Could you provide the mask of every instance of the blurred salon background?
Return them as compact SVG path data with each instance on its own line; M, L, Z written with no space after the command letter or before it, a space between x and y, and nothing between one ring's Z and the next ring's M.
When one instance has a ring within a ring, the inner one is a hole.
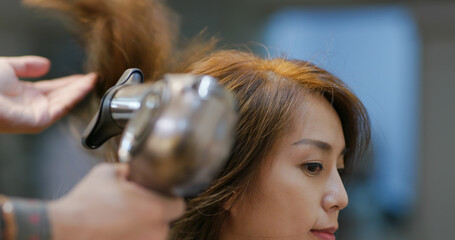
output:
M373 128L373 148L347 187L350 198L350 205L342 211L338 238L351 240L414 239L453 239L455 210L452 206L455 201L455 158L453 153L455 134L455 60L455 2L427 0L414 1L394 0L350 0L346 1L326 0L167 0L168 4L181 15L181 27L185 37L190 37L205 29L209 35L216 34L221 40L221 46L247 48L264 56L284 56L308 60L327 69L348 83L366 105L371 117ZM98 160L82 147L69 126L69 116L54 126L37 135L0 135L0 192L7 195L47 199L54 199L67 193ZM53 64L51 72L44 78L53 78L83 71L84 52L77 40L67 29L68 24L48 12L25 8L16 0L3 0L0 4L0 56L39 55L50 58Z

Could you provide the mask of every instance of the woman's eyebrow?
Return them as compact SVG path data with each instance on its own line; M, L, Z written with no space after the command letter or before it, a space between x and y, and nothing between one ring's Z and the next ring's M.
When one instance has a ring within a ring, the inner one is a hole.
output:
M292 145L296 145L305 144L312 145L326 152L330 152L332 150L332 146L329 144L325 142L317 140L311 139L302 139L298 141L292 144Z

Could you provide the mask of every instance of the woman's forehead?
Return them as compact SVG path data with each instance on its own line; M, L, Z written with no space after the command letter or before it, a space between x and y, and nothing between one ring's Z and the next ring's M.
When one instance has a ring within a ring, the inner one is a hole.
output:
M311 95L307 95L301 103L297 105L297 106L294 112L293 110L291 123L285 131L283 135L282 140L286 142L287 145L295 143L304 139L309 139L321 142L327 143L333 147L344 148L344 136L341 122L339 117L332 105L322 96L313 94Z

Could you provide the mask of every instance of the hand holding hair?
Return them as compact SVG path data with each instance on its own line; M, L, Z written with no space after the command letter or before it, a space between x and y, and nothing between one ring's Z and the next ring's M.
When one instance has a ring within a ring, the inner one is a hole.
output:
M24 56L20 57L0 57L0 133L36 133L43 130L55 122L63 116L74 106L93 88L96 78L96 74L78 75L67 76L53 80L34 82L21 81L18 77L24 77L29 78L42 76L48 72L50 67L50 61L46 58L35 56Z

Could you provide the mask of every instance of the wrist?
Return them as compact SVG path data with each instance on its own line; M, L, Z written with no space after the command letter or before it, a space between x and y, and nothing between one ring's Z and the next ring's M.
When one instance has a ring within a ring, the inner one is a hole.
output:
M0 239L11 240L27 240L31 239L50 240L51 238L50 228L46 205L46 203L42 201L22 199L18 198L10 198L0 195L0 207L1 213L0 215L2 228L0 232L2 235Z
M0 195L0 214L1 220L0 239L11 240L16 240L17 238L17 228L14 215L14 209L12 204L10 200L6 196Z
M15 225L17 229L17 240L34 239L47 240L51 240L51 229L48 217L47 206L46 202L37 200L24 199L16 198L12 198L11 203L13 207Z
M48 204L48 210L50 222L52 227L51 232L52 236L53 236L52 240L71 240L90 239L84 234L87 234L87 229L84 229L84 221L81 215L81 211L78 211L74 205L72 206L66 203L65 199L61 199L59 200L53 201Z

